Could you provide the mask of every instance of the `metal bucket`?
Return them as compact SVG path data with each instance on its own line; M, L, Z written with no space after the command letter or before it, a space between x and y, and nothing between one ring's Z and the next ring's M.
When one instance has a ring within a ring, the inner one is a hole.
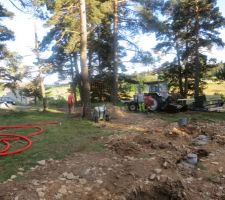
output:
M197 154L189 153L186 158L186 162L192 165L196 165L198 162L198 158Z
M178 121L178 125L181 126L186 126L189 122L188 118L184 117L185 118L180 118Z

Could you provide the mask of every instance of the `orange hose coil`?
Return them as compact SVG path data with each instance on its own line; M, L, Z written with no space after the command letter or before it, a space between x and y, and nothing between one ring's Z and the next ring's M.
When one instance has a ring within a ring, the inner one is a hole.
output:
M38 135L44 133L44 129L38 125L57 124L59 124L60 123L56 121L53 121L49 122L42 122L34 124L27 124L11 126L0 126L0 131L2 130L17 129L37 129L37 131L26 136L18 134L4 133L2 133L0 132L0 142L6 146L2 149L0 149L0 156L4 156L16 154L20 153L32 147L32 142L30 138ZM27 144L27 145L21 148L11 151L10 152L10 148L12 147L12 144L9 142L12 141L19 141L17 140L22 140L26 142Z

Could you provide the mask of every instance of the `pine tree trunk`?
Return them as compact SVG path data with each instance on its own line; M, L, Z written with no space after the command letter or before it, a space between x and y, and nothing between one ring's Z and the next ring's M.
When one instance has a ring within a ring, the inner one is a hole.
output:
M73 54L71 55L70 56L70 67L71 81L70 88L71 90L75 95L76 98L76 92L77 82L75 78L76 76L75 69L74 65L75 67L75 62Z
M188 70L186 65L185 64L184 77L184 98L187 98L188 92Z
M42 97L43 109L44 112L47 111L47 100L46 95L44 82L44 78L40 76L40 80L41 92Z
M90 97L90 91L89 74L87 62L87 31L86 12L86 7L85 0L80 0L80 9L81 27L81 45L80 54L81 70L82 88L83 106L83 112L82 116L86 118L90 118L91 116Z
M82 88L81 82L81 78L80 73L77 62L78 56L76 52L74 54L73 52L74 62L75 74L75 78L74 76L75 80L72 82L77 82L78 88L79 88L80 98L81 103L83 104Z
M116 105L118 102L118 19L119 21L118 14L118 0L114 0L114 34L113 49L114 53L113 64L113 80L112 89L111 100L114 105Z
M194 70L195 75L195 79L194 94L195 98L199 96L200 90L199 91L200 81L200 73L201 67L199 53L199 34L200 29L199 20L199 0L195 0L195 13L196 11L195 20L195 33L196 38L194 50L195 54L195 61L194 59L195 67L195 72Z
M196 45L195 50L195 55L196 53L195 58L195 77L194 75L195 79L194 94L195 97L198 97L200 93L200 88L199 90L200 84L200 71L201 69L199 57L199 52L198 45Z
M182 82L183 77L182 74L182 69L180 57L180 51L178 45L176 44L177 59L178 63L178 67L179 75L178 73L179 78L178 76L179 82L179 88L181 96L184 97L183 80Z
M34 104L37 105L37 96L34 96Z

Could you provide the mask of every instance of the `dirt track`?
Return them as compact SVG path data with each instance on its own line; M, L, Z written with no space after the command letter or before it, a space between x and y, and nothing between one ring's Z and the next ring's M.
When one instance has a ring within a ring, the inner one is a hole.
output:
M5 200L13 199L18 200L34 200L41 199L51 200L55 199L72 200L78 199L91 200L153 200L173 200L186 199L195 200L216 199L220 200L225 199L225 133L225 123L213 123L209 124L201 122L190 124L186 127L181 128L175 123L170 124L159 119L155 119L154 115L132 114L128 114L122 112L117 115L117 118L108 123L102 122L96 125L100 128L113 130L115 134L109 137L93 138L93 140L100 140L105 143L106 148L105 152L84 154L85 153L77 153L73 156L61 161L49 160L34 169L24 173L21 168L17 170L23 173L23 179L15 181L9 181L0 185L0 199ZM198 157L199 161L196 166L188 166L182 164L182 160L189 153L195 153ZM192 145L192 139L201 134L206 135L209 139L208 144L202 145Z

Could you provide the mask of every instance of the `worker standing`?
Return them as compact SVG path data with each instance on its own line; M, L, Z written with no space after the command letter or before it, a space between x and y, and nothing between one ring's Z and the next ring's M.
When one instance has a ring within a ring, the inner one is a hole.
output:
M72 113L74 109L75 99L74 94L71 92L68 97L67 104L68 102L68 109L70 115Z
M137 94L137 98L139 109L139 111L144 112L145 111L144 98L144 94L143 93L139 93Z
M137 92L138 90L137 96L137 100L139 111L144 112L145 111L144 104L144 94L142 92L142 88L140 84L137 86Z
M154 100L151 95L145 95L144 98L144 104L146 108L146 112L151 111L151 108L154 104Z

